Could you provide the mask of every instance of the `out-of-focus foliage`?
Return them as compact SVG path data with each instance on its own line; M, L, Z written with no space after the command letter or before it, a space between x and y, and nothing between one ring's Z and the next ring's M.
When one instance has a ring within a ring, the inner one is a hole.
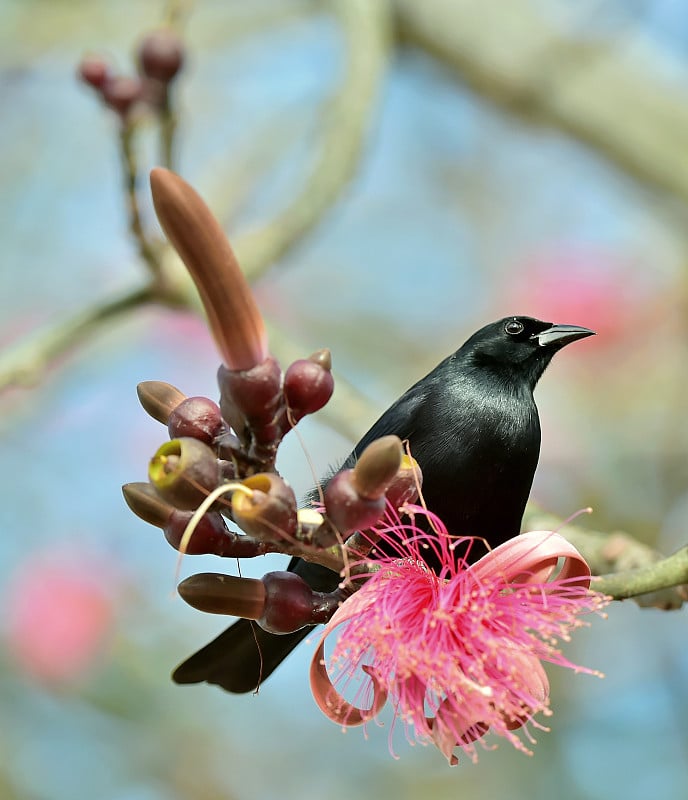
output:
M583 2L512 0L523 13L494 51L511 54L507 65L491 55L503 2L416 3L446 32L474 29L473 48L446 58L404 2L392 4L404 42L396 41L365 154L341 201L254 286L262 311L307 353L330 346L336 371L369 395L370 416L360 419L360 432L398 394L484 322L511 312L595 327L601 335L560 356L538 387L544 444L534 495L551 511L564 517L582 506L594 505L596 529L627 529L668 552L687 542L688 470L685 198L679 196L684 163L665 168L670 135L683 136L688 100L687 11L678 2ZM0 796L36 800L211 798L396 797L630 798L683 796L688 786L688 659L682 639L685 611L672 616L619 603L580 638L570 657L608 673L605 680L553 674L552 734L541 734L532 759L503 747L453 771L431 750L398 746L402 761L389 758L385 729L343 735L317 712L307 689L308 644L254 697L232 697L209 687L175 688L167 677L172 666L222 627L173 598L175 554L157 533L129 514L119 494L120 483L137 479L165 433L138 408L134 387L142 379L166 379L190 394L213 395L217 355L203 324L189 314L148 308L106 328L54 366L37 387L8 392L2 399L0 587L6 606L33 586L33 629L17 611L3 615L0 663ZM124 69L137 38L158 23L164 9L156 3L1 1L0 176L5 200L1 217L0 343L7 347L41 323L58 319L136 281L143 270L127 237L117 162L115 123L75 79L76 62L87 49L106 52ZM180 171L224 213L231 238L288 205L307 167L347 56L330 4L302 0L250 3L197 0L184 27L190 64L180 83ZM84 602L101 611L80 629L66 624L60 640L40 643L56 654L78 633L85 657L69 671L30 669L44 624L54 633L60 612L70 617L77 590L97 592ZM618 103L607 138L600 140L614 97L641 97L637 73L668 112L656 125L666 139L643 138L641 170L627 162L641 101ZM305 445L318 473L347 452L349 440L315 421L305 426ZM299 442L286 440L282 467L299 492L313 480ZM503 87L537 74L539 92L515 102ZM536 71L527 59L535 34L549 37ZM41 574L52 580L52 606L41 613ZM209 558L184 565L185 573L226 567ZM76 568L88 573L85 589L69 582ZM263 559L248 570L267 571Z

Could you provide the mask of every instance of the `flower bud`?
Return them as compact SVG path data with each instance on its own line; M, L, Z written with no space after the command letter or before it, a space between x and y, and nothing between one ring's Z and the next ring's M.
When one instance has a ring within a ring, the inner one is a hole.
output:
M361 495L358 489L354 475L354 470L343 470L335 475L328 484L324 493L326 514L328 519L335 527L342 537L356 530L364 529L372 526L378 522L385 511L386 501L384 494L374 498L368 498Z
M197 609L209 613L231 615L255 620L264 613L266 601L266 589L262 581L249 578L242 578L215 573L200 573L183 580L178 587L179 594L188 604Z
M141 99L142 89L141 81L137 78L126 76L113 76L105 80L101 88L102 95L104 102L121 116L125 117L136 103Z
M204 442L209 445L213 445L227 425L222 418L219 406L213 401L205 397L196 396L187 398L177 405L171 413L168 420L168 428L171 438L186 437L192 437Z
M122 486L123 497L131 511L144 521L162 529L166 526L174 509L172 505L161 498L155 490L149 483L133 482Z
M152 458L149 465L149 478L159 495L177 508L184 510L195 510L209 493L220 484L220 470L214 452L202 442L194 438L184 437L163 444Z
M237 490L231 495L232 518L245 532L258 539L269 542L277 542L285 539L294 541L297 528L297 503L292 488L275 473L259 473L246 479L241 483L252 491L248 492Z
M371 500L376 500L383 496L398 474L404 454L401 441L396 435L388 435L375 440L364 450L353 469L353 482L361 497Z
M245 538L229 531L222 516L216 512L206 512L199 520L192 534L184 548L184 553L190 555L209 554L226 557L241 557L257 555L259 550L254 542L245 542L239 541ZM163 530L166 540L176 550L180 549L181 541L194 514L194 511L182 511L174 508L167 524Z
M265 590L265 604L263 614L256 619L261 628L271 633L282 634L288 633L298 630L311 622L314 608L314 593L310 586L299 576L292 572L280 571L267 573L262 579Z
M150 177L154 208L164 231L186 266L199 292L214 338L226 365L231 370L248 370L262 363L268 356L265 326L250 289L223 230L205 203L192 187L171 171L159 167L152 170Z
M145 381L138 384L137 389L137 395L142 406L149 415L163 424L167 425L171 413L186 397L179 389L168 383L160 381Z
M80 78L86 83L100 91L109 77L109 67L106 61L102 57L95 55L85 55L82 59L79 65L78 72Z
M326 405L332 395L334 387L334 380L331 373L331 358L329 350L325 349L316 352L307 359L300 359L291 364L286 371L284 379L284 395L294 421L297 421L307 414L314 413Z
M148 34L141 43L138 53L138 59L141 71L148 77L166 84L174 79L183 65L184 59L184 46L182 40L174 31L162 29Z
M278 363L271 355L249 370L232 370L221 367L218 371L218 380L222 399L227 398L246 419L253 428L257 424L266 424L273 420L282 398L282 374Z
M265 554L268 550L264 543L228 530L223 518L218 512L207 512L198 521L192 535L184 549L186 555L209 554L225 557L245 558ZM141 519L163 530L166 540L174 549L179 550L182 539L195 513L194 511L183 511L175 508L159 496L153 486L147 483L131 483L123 485L122 489L127 505Z

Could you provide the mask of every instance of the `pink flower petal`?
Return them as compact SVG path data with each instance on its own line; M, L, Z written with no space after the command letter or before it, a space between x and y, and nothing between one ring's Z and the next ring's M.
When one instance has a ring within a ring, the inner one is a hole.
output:
M552 575L562 557L564 561L556 581L565 581L570 585L580 586L585 589L589 588L591 575L589 567L583 558L573 546L559 534L549 531L533 531L516 536L491 551L471 567L478 580L491 580L499 577L508 583L546 583Z
M362 669L369 676L372 683L372 701L370 707L366 709L355 706L344 699L334 686L327 672L324 649L324 639L322 639L311 662L310 673L310 687L316 703L320 709L330 720L348 727L352 727L364 724L374 718L382 709L386 702L388 694L381 686L380 682L374 670L364 665Z

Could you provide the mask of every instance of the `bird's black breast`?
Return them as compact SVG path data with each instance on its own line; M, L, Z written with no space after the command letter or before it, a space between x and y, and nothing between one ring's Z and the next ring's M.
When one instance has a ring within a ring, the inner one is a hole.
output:
M412 452L423 470L423 494L428 507L440 516L452 534L478 536L488 539L493 546L518 533L539 456L540 428L537 411L530 387L503 380L490 380L482 374L477 381L470 375L450 376L436 384L416 409L413 428L408 436Z

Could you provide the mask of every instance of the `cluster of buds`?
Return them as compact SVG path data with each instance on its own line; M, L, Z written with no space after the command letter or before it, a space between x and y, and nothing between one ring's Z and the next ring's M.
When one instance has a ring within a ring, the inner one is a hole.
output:
M139 402L152 417L168 427L169 438L150 459L147 483L129 483L122 488L128 505L142 519L162 529L168 542L182 553L242 558L277 552L296 555L343 572L347 564L360 563L375 543L375 534L366 533L383 519L388 503L397 508L416 497L419 485L419 470L396 436L381 437L364 451L353 468L340 471L325 487L320 508L299 508L292 488L276 471L277 450L285 435L305 416L321 409L330 399L334 387L329 350L321 350L282 369L268 349L264 324L251 292L222 229L198 194L176 174L160 167L151 173L153 200L160 223L194 279L223 360L218 372L219 404L206 397L188 397L166 382L148 381L138 385ZM195 575L179 584L179 592L186 601L200 610L254 619L268 632L285 633L328 620L354 586L345 580L337 590L328 594L313 591L301 577L289 572L271 572L260 581L212 573Z
M128 121L134 108L138 106L157 112L167 107L169 88L183 66L185 56L183 41L172 29L160 29L145 36L139 46L136 56L138 75L134 76L118 74L114 72L111 64L99 55L86 55L79 64L78 72L81 79L95 89L103 103L117 113L123 121Z
M151 173L152 198L160 223L195 282L223 362L218 372L219 403L205 397L188 397L167 382L147 381L137 387L141 404L152 417L167 426L169 436L149 461L148 482L127 484L122 488L129 507L142 519L162 529L168 542L181 553L243 558L275 552L298 556L341 573L342 580L332 592L315 591L299 574L287 571L269 572L261 580L218 573L195 574L181 582L177 590L186 602L202 611L251 619L270 634L289 634L309 625L326 624L311 666L311 687L315 701L328 717L342 726L362 725L375 718L389 699L410 740L435 744L452 765L458 762L457 748L477 759L475 744L490 730L527 752L515 730L542 727L533 717L549 713L549 685L543 662L590 672L569 662L557 648L582 623L581 616L602 610L608 599L589 591L590 568L570 544L552 531L531 532L511 539L472 564L457 554L457 544L469 550L473 540L454 538L431 511L411 504L420 491L420 472L397 436L385 436L368 445L352 468L339 470L325 485L317 507L299 508L293 490L276 469L276 454L285 435L305 416L324 407L334 389L329 351L322 350L283 369L269 351L264 324L251 292L222 229L198 194L172 171L158 168ZM338 640L327 665L324 644L335 629ZM440 563L437 573L425 558L428 552ZM350 703L352 680L361 684Z

